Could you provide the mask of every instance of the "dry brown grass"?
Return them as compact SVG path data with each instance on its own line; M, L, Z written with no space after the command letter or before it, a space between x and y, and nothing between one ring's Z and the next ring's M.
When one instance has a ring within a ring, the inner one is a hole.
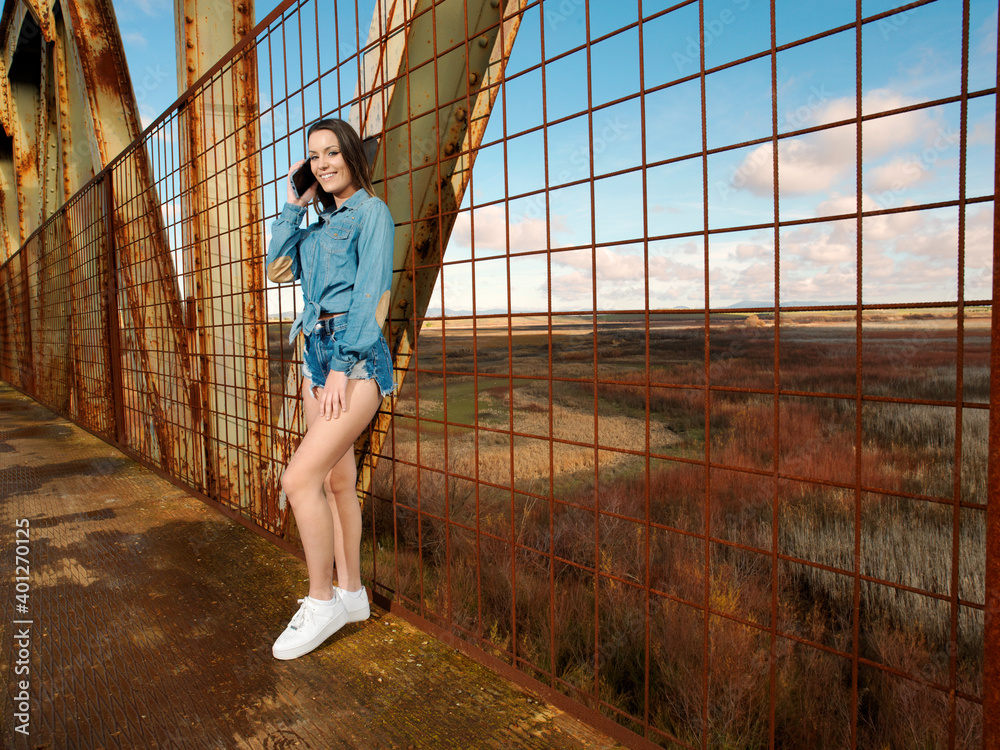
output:
M543 447L536 441L514 437L512 450L510 437L495 432L466 430L447 440L449 471L471 477L478 476L481 481L507 486L511 486L511 459L519 482L539 478L549 479L550 470L560 476L593 471L595 453L592 447L555 442L551 443L551 461L547 443ZM621 416L601 416L599 425L601 445L624 450L645 451L646 429L645 420ZM514 389L514 409L517 414L517 431L545 437L550 434L548 402L524 389ZM594 415L577 408L552 405L553 432L575 436L574 440L592 445L594 441ZM489 426L501 429L509 425L509 395L499 398L481 394L479 402L480 419ZM416 462L418 445L414 431L396 429L395 456L405 461ZM444 440L431 440L420 444L421 463L426 466L444 466ZM650 424L650 440L655 445L666 448L681 441L665 424ZM635 459L627 454L604 450L601 454L601 468L609 468ZM431 411L440 403L421 399L421 408Z
M717 469L710 472L711 535L762 549L760 554L713 543L706 561L704 539L651 528L647 571L645 506L654 522L700 535L706 530L706 473L703 466L655 459L646 474L644 457L601 450L599 478L595 482L594 411L596 388L600 444L645 451L647 407L653 451L697 458L704 457L704 400L698 389L649 389L638 361L645 361L645 331L601 332L601 350L614 351L624 385L553 384L552 433L586 445L550 444L549 384L514 386L482 391L475 412L478 425L528 432L540 438L511 440L501 432L478 431L478 477L508 490L451 479L429 468L444 468L445 433L439 426L420 424L420 468L382 462L376 475L375 494L415 506L418 482L421 509L497 534L498 540L426 520L390 503L377 503L372 544L398 569L397 592L427 607L476 633L499 655L512 651L569 686L640 717L647 689L652 724L698 746L706 711L710 747L755 748L769 745L770 662L775 674L775 747L838 748L849 745L852 701L850 660L779 637L773 649L764 631L699 611L708 581L710 607L768 626L773 586L777 586L779 630L847 653L852 650L854 577L784 562L772 581L771 544L776 523L780 553L853 572L856 495L807 480L853 482L859 456L862 482L880 491L861 495L860 574L948 596L953 582L955 411L951 407L863 402L861 445L855 446L856 416L854 399L783 398L776 428L773 397L712 393L710 416L712 462L788 473L807 481L782 481L776 490L770 477ZM934 683L948 685L951 654L957 656L959 689L982 695L982 612L962 609L957 640L952 640L949 603L883 585L861 584L860 656ZM947 693L865 667L859 681L859 748L936 747L947 734ZM911 336L895 331L868 348L878 377L866 378L864 394L955 400L954 368L943 362L947 336ZM801 326L782 346L782 383L822 393L854 392L854 330ZM772 386L774 328L722 327L713 333L713 383ZM703 335L686 330L676 336L650 332L655 382L697 384L703 376ZM958 580L962 599L983 602L984 512L966 508L959 519ZM986 411L965 408L962 417L962 500L985 502ZM448 430L449 471L476 477L476 429ZM957 747L972 747L981 740L981 709L961 701L956 717ZM395 443L386 449L414 464L418 458L415 422L396 421ZM978 399L989 387L984 363L966 361L964 393ZM595 565L599 571L678 596L690 605L652 596L648 610L641 590L586 571ZM573 342L571 365L587 373L587 335ZM885 492L902 490L941 497L941 503L894 498ZM443 401L421 395L421 413L443 413ZM550 502L517 494L527 484ZM709 705L701 705L706 680Z

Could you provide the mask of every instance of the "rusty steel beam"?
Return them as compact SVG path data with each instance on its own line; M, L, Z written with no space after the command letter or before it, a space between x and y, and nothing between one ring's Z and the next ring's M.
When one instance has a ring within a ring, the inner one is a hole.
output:
M91 308L87 300L98 299L96 288L106 273L100 263L100 258L87 250L92 247L94 216L84 225L92 228L86 231L79 224L81 209L94 206L93 196L87 196L61 214L67 241L67 283L70 290L68 327L69 345L74 355L70 361L70 413L87 424L101 424L100 416L111 411L112 399L108 389L112 381L107 350L88 347L88 333L77 324L82 310L92 309L103 330L108 326L107 308L103 305ZM80 187L90 181L97 172L89 133L94 131L88 121L85 92L86 85L72 52L73 41L66 26L61 3L53 6L51 58L50 70L54 72L55 100L48 103L50 120L54 118L53 132L58 134L58 152L49 155L49 167L56 171L49 182L56 206L70 200ZM46 206L46 213L50 214L56 209ZM96 390L91 384L100 384Z
M10 163L13 167L12 194L4 184L4 214L14 218L9 201L13 195L16 205L17 221L6 226L8 252L12 253L64 202L63 190L57 190L59 167L56 113L56 84L55 55L47 8L23 1L7 5L2 23L4 44L3 69L6 86L4 121L12 133ZM27 287L31 309L45 309L50 317L28 322L36 345L30 350L34 368L37 372L38 397L53 409L65 412L72 403L70 382L73 358L67 355L69 341L66 323L70 307L63 233L56 227L46 226L41 235L33 237L32 248L36 262L29 265Z
M107 394L89 394L84 382L107 382L107 366L120 369L121 361L98 363L84 354L86 343L74 325L75 294L93 285L100 273L100 263L83 252L85 240L72 231L69 212L28 241L28 237L139 134L139 120L113 12L109 0L7 0L0 24L3 53L0 57L0 119L5 131L0 137L0 211L6 222L2 250L5 260L27 241L25 260L32 258L23 277L27 309L49 311L45 319L25 317L27 372L36 380L38 397L57 410L79 415L108 409ZM130 309L133 348L146 352L145 361L130 354L145 384L132 383L147 401L136 409L134 432L146 432L152 423L158 433L151 455L159 455L165 466L175 465L182 450L177 434L168 434L168 423L185 425L185 410L173 407L170 414L159 411L158 393L171 393L165 403L182 405L185 400L171 394L178 375L185 377L184 355L171 340L170 312L146 304ZM155 242L162 229L158 203L150 188L148 164L138 163L131 179L117 180L116 206L141 207L142 219L126 229L121 207L114 223L123 239L122 275L148 292L140 295L146 303L163 299L169 309L173 280L165 242ZM160 413L164 418L151 423L145 415Z
M65 226L63 222L49 222L29 241L36 253L33 271L29 276L30 302L34 317L32 324L34 345L32 352L36 374L35 396L50 408L61 413L68 413L72 400L70 384L74 353L70 347L68 329L70 322L70 291L68 282Z
M71 386L76 361L82 358L83 350L74 350L71 345L71 290L69 266L72 254L68 228L64 221L42 223L41 244L44 260L37 269L39 281L39 297L31 302L46 311L46 323L36 342L36 366L44 375L38 382L38 391L52 408L61 413L70 413L74 406L74 391ZM64 188L60 174L60 154L57 118L58 114L54 43L45 43L42 48L38 145L40 222L53 215L65 201Z
M350 115L365 137L384 133L373 170L377 190L381 189L396 223L394 268L404 270L394 276L387 336L392 344L397 381L402 383L438 274L437 268L451 233L471 175L473 164L515 39L526 0L448 0L436 3L426 0L391 3L383 0L375 11L368 42L385 35L388 43L365 54L360 104ZM370 490L376 459L390 427L391 412L379 413L372 432L360 440L359 486L364 494ZM439 168L420 169L439 160ZM383 175L400 175L385 182ZM396 33L408 25L406 34ZM431 268L412 270L423 264Z
M49 5L28 0L7 0L0 24L0 38L3 52L0 56L0 182L0 214L5 229L0 247L0 262L11 256L47 216L51 215L95 174L88 136L99 130L81 116L86 85L78 70L69 64L72 40L67 40L64 31L62 1Z
M16 252L19 246L19 234L16 230L18 223L16 180L14 162L14 148L13 139L8 133L5 126L0 125L0 222L3 226L3 231L0 231L0 263L4 262ZM0 70L0 77L6 82L6 77ZM12 234L11 228L16 229Z
M183 251L185 294L193 306L197 336L191 336L193 362L197 362L200 424L205 462L204 485L219 501L247 509L252 517L263 519L266 494L262 482L245 482L245 477L265 474L270 447L270 410L263 268L259 261L262 236L256 58L255 46L250 44L213 76L182 106L180 118L182 179ZM235 3L222 0L175 0L175 26L178 54L178 89L187 90L235 46L254 25L254 4L251 0Z
M2 362L5 379L27 392L33 391L33 367L31 353L30 305L28 304L26 258L25 254L17 253L0 266L0 283L6 291L4 298L4 326L0 331L4 335L8 353Z
M137 138L140 132L139 116L111 0L60 0L64 21L72 42L71 47L76 59L71 63L77 65L82 78L86 83L88 122L93 126L94 150L102 168L107 165Z
M40 135L39 154L40 179L42 190L40 198L41 204L41 220L53 215L67 200L61 175L62 169L61 158L62 154L61 141L59 130L58 83L57 57L54 43L45 44L43 51L40 98L42 107L39 116Z
M14 159L18 215L18 230L17 245L22 244L34 229L41 225L42 217L40 148L42 144L41 134L43 103L42 98L43 52L46 40L42 36L42 21L38 14L24 2L18 2L4 24L9 36L5 39L4 60L4 72L8 80L8 120L14 145Z
M152 181L148 153L139 147L117 162L108 177L112 182L115 242L117 250L121 294L125 294L122 361L111 366L124 368L122 377L131 396L126 421L125 447L141 446L154 463L182 477L193 459L187 440L193 430L187 343L176 273L171 259L159 202ZM87 81L85 116L94 127L91 144L99 166L109 165L139 134L138 113L111 0L60 0L71 54L69 64L77 66L82 80Z
M53 36L55 40L54 51L54 64L58 88L57 127L60 137L60 164L62 176L62 202L68 201L79 189L93 178L99 168L99 160L96 156L96 145L88 135L95 131L87 106L86 83L76 57L72 52L73 41L69 33L60 4L54 10Z
M0 244L0 264L13 256L20 245L20 234L18 230L18 207L14 159L13 122L11 114L11 97L9 87L7 56L0 53L0 218L3 228ZM4 18L5 23L0 24L0 35L3 28L11 24Z

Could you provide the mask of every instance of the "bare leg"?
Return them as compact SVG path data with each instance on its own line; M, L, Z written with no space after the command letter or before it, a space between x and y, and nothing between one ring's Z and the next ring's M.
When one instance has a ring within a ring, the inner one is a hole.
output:
M325 483L326 496L330 507L334 526L334 542L337 585L348 591L356 591L361 587L360 572L360 544L362 528L362 519L359 499L357 493L357 476L356 457L354 451L350 450L345 455L327 475Z
M353 444L376 412L382 402L376 381L348 381L347 396L348 409L339 418L327 420L318 417L318 404L306 390L311 384L305 379L303 396L308 428L306 434L282 476L282 484L294 513L305 553L310 582L309 596L324 601L332 597L332 578L335 555L335 527L331 504L324 495L324 486L328 473L338 477L342 473L330 471L346 458L353 465ZM355 589L360 587L359 545L360 541L360 509L355 493L353 510L348 503L336 503L339 523L347 533L342 532L345 550L344 568L337 571L346 576L343 584L346 589L356 580ZM335 490L343 485L336 479L333 485Z

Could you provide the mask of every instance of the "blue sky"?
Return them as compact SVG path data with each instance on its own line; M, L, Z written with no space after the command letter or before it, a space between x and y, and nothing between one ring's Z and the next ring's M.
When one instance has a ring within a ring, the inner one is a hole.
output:
M178 98L174 22L174 0L111 0L122 37L128 63L143 123L147 125L169 107ZM278 0L256 0L255 11L258 22L279 4Z
M642 65L636 28L591 45L589 87L586 50L551 59L586 42L588 22L592 40L637 21L637 3L590 3L590 18L583 0L560 0L526 12L507 69L508 81L489 121L484 144L501 140L506 119L507 145L497 142L480 151L464 206L445 260L476 260L477 309L507 309L507 250L511 251L509 289L514 310L545 311L550 271L554 310L641 309L646 303L643 221L650 237L700 231L704 224L701 149L701 91L697 79L646 94L644 123L638 97L586 114L587 109L698 73L698 5L693 4L644 23ZM861 108L866 116L960 93L961 0L939 0L863 27ZM866 208L890 208L958 198L960 109L957 103L866 121L863 128L862 201ZM958 209L939 209L866 219L864 226L864 302L957 300ZM852 118L856 111L855 33L852 29L777 54L778 134ZM780 220L839 215L856 210L856 128L845 126L778 141ZM855 300L855 222L833 221L784 228L781 233L781 302L849 302ZM144 123L149 123L177 97L172 27L173 3L167 0L114 1ZM772 125L770 57L764 57L706 76L706 126L709 150L769 137ZM773 223L772 145L766 142L708 156L709 229ZM712 233L709 242L711 306L774 298L774 231L769 229ZM769 4L758 0L704 0L705 58L708 69L761 52L770 46ZM649 242L648 277L650 307L702 306L705 292L703 238L697 235ZM778 0L775 23L779 46L854 21L853 1ZM992 193L995 100L992 95L970 100L966 189L969 198ZM966 299L990 297L992 216L990 204L970 205L966 215ZM997 3L973 0L970 24L969 88L972 92L995 86ZM446 266L431 308L455 310L472 310L472 268L468 262ZM547 121L568 118L543 132L523 133L543 122L541 70L520 74L539 63L544 30ZM324 82L324 103L352 97L355 79L347 75L340 93ZM865 17L905 4L888 0L863 0ZM264 163L287 163L293 148L284 143ZM278 140L289 123L265 122L263 130ZM266 193L265 210L273 214L281 198L278 190ZM543 255L515 255L545 248L547 242L554 251L550 270ZM647 19L673 3L643 2ZM320 50L322 69L332 68L333 53ZM277 4L257 2L258 19ZM642 191L643 146L647 167L645 202ZM271 59L261 77L278 68L281 59ZM543 192L548 156L548 214ZM593 217L591 205L591 158L593 162ZM592 250L593 243L615 243Z

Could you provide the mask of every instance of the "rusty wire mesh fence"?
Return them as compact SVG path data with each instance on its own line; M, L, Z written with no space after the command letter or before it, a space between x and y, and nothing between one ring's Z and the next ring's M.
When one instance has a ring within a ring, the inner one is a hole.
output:
M980 0L817 2L718 0L605 4L593 0L387 3L305 0L283 4L0 268L0 377L268 532L295 543L294 521L280 501L280 475L305 427L299 408L301 348L285 341L302 293L266 281L262 267L270 225L283 205L287 167L305 153L304 128L323 115L349 118L378 148L374 176L397 224L393 307L386 327L400 385L358 447L366 515L362 570L369 586L443 636L555 695L630 744L672 747L978 747L984 733L984 649L988 431L996 154L997 6Z

